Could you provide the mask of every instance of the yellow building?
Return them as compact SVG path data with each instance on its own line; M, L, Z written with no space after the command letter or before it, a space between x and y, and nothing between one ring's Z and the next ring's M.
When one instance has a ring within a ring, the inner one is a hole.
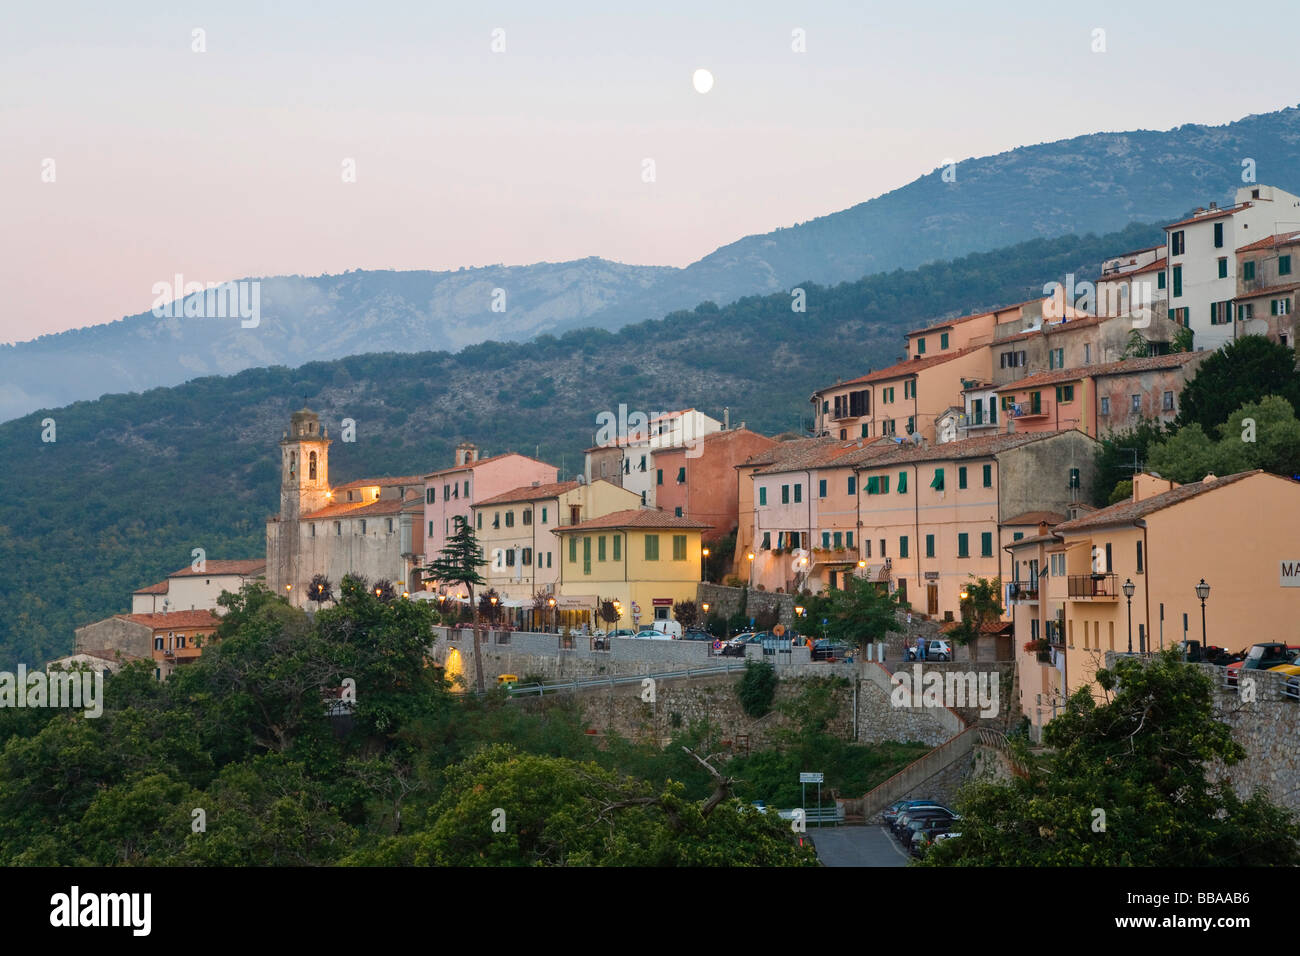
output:
M597 621L597 625L618 628L649 627L653 620L672 620L672 607L675 602L695 600L701 576L702 533L709 525L655 510L629 509L552 530L560 542L560 578L557 595L567 608L581 605L594 611L598 600L618 600L623 615L614 626Z
M1261 640L1295 643L1300 611L1300 483L1258 470L1181 485L1150 475L1136 475L1133 498L1058 525L1052 530L1062 553L1054 570L1049 556L1047 597L1062 608L1065 683L1069 693L1091 684L1108 651L1127 652L1130 644L1134 653L1168 647L1186 638L1239 651ZM1209 587L1202 625L1202 602L1196 590L1202 580ZM1131 606L1125 587L1131 582Z

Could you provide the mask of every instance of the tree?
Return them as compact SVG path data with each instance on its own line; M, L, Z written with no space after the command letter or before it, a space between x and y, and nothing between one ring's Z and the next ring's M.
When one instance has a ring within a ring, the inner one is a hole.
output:
M612 599L605 599L600 602L598 610L598 616L607 626L607 631L620 620L620 615L619 611Z
M481 593L478 603L478 610L479 616L485 618L492 625L497 624L503 612L500 596L494 588Z
M470 606L474 609L474 650L477 691L483 694L485 687L480 649L481 639L478 627L477 606L474 601L474 587L486 583L477 569L487 564L480 556L480 548L472 527L467 519L462 516L455 516L456 531L436 558L426 567L421 569L422 573L441 583L462 586L467 589Z
M1141 333L1139 329L1132 329L1126 342L1125 348L1120 357L1123 360L1140 357L1147 357L1150 353L1150 343Z
M1117 485L1123 481L1131 481L1134 474L1144 468L1149 448L1168 436L1164 426L1160 421L1144 420L1132 428L1112 433L1101 439L1096 455L1097 478L1094 484L1092 505L1103 507L1110 503L1109 499Z
M675 620L685 628L689 628L699 620L699 610L697 604L693 601L688 600L684 601L676 602L673 607L673 613Z
M307 587L306 594L308 599L319 605L325 602L334 600L333 585L325 574L317 573L312 578Z
M1040 760L1019 751L1027 775L1005 784L976 783L963 790L956 805L963 817L960 837L934 846L923 861L928 865L999 866L1294 866L1300 863L1300 827L1289 813L1258 794L1244 801L1235 795L1229 776L1218 777L1220 767L1229 775L1246 751L1214 713L1211 679L1198 668L1184 664L1175 648L1149 659L1120 658L1112 670L1097 671L1101 703L1086 686L1071 696L1064 712L1044 728L1048 755Z
M851 647L882 640L886 633L901 631L897 616L903 604L899 592L890 593L881 584L850 575L846 580L844 588L831 591L825 598L809 604L808 617L814 620L822 616L827 619L827 637Z
M747 660L742 678L736 686L736 692L745 713L752 718L759 718L764 716L771 710L778 681L775 669L772 664L766 661Z
M387 579L379 579L370 588L378 600L385 603L389 602L395 599L397 595L393 583Z
M1189 326L1180 326L1175 332L1171 340L1169 348L1169 353L1183 353L1193 351L1194 343L1194 330Z
M975 640L982 633L985 623L999 619L1003 612L1000 577L990 580L970 575L972 581L963 587L960 599L961 622L948 633L949 638L959 645L966 645Z
M1209 435L1227 420L1230 415L1244 404L1258 401L1268 395L1282 396L1294 408L1300 407L1300 378L1297 374L1295 352L1260 335L1247 335L1208 356L1199 366L1196 373L1183 389L1176 425L1180 428L1197 422Z
M1150 466L1163 477L1182 483L1200 480L1207 474L1227 475L1258 468L1286 476L1300 473L1300 424L1290 403L1280 396L1267 396L1260 400L1244 404L1213 432L1219 437L1214 441L1198 423L1192 423L1150 450Z

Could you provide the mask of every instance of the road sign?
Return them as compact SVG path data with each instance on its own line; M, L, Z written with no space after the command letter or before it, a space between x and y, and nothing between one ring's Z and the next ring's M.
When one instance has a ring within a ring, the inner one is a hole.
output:
M819 784L824 782L824 773L817 772L815 773L800 773L800 783L817 783Z
M773 627L772 633L777 637L781 637L784 636L786 632L786 627L782 624L778 624Z

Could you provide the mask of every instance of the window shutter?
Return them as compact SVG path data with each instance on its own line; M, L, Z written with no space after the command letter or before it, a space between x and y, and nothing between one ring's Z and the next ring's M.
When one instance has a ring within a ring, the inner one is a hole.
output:
M907 490L907 471L900 471L898 478L898 493L905 493Z
M944 468L936 468L932 482L930 487L936 490L944 491Z

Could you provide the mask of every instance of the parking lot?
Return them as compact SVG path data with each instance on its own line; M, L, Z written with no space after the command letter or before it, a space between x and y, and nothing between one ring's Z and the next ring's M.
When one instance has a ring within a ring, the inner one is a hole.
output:
M892 837L887 828L877 825L865 826L844 826L829 828L810 827L806 833L812 839L820 860L825 866L848 867L899 867L908 865L910 858Z

